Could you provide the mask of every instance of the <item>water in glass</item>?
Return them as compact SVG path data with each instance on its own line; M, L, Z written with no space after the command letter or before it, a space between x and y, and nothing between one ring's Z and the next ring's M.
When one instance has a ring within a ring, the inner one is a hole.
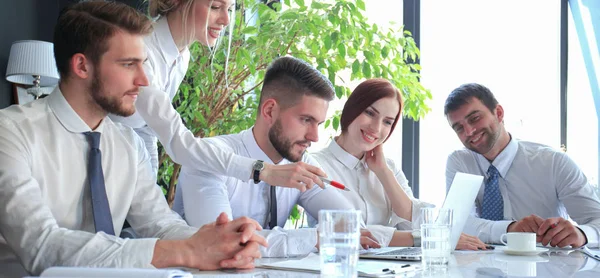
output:
M451 255L451 242L450 238L451 234L451 230L449 225L425 224L421 226L422 250L422 263L424 269L433 268L445 268L448 266L448 262Z

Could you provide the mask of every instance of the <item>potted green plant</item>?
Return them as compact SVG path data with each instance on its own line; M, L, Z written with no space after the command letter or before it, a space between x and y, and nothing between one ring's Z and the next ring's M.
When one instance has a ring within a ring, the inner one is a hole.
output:
M401 90L405 101L404 116L418 119L430 111L425 102L432 96L419 82L419 65L415 63L420 53L409 32L400 27L384 30L373 24L369 24L364 16L365 4L363 0L346 0L312 1L309 6L302 0L271 1L267 4L254 0L239 0L237 6L229 56L226 44L213 53L206 48L196 44L191 49L193 59L178 96L173 103L188 128L198 137L235 133L248 128L253 124L265 69L275 57L291 55L309 62L326 75L334 85L337 97L344 98L352 91L344 85L344 81L378 77L389 79ZM159 183L167 196L168 202L172 203L180 166L173 163L162 149L160 155ZM324 124L337 130L339 126L339 112ZM350 80L340 80L341 71L350 71ZM296 209L294 218L300 216Z

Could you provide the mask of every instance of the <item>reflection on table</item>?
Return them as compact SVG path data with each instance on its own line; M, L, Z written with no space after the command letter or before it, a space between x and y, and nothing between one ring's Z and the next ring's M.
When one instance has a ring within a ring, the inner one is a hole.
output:
M453 253L449 269L443 272L427 272L421 271L410 273L400 277L503 277L600 277L600 261L595 260L576 250L563 250L553 249L535 256L517 256L507 255L499 250L474 252L470 251L458 251ZM204 272L194 272L194 277L233 277L237 278L256 277L319 277L319 274L314 273L274 270L257 268L250 270L227 270ZM257 261L257 265L284 260L280 258L276 259L265 258ZM419 262L389 261L390 265L417 264Z

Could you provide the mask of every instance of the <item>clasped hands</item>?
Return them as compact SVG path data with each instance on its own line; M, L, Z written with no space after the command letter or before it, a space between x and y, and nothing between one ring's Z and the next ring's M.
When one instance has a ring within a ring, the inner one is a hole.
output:
M574 248L579 248L587 243L587 239L584 233L572 223L564 218L558 217L545 219L533 214L510 224L507 229L507 232L527 232L536 233L537 237L537 242L541 242L545 246L549 244L550 246L563 248L564 247L570 246Z

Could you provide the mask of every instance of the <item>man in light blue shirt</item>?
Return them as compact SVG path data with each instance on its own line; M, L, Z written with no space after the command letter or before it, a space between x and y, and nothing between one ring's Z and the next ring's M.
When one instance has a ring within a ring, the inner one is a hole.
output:
M471 217L465 229L465 233L478 236L481 240L499 244L501 234L508 232L530 232L537 233L537 240L545 245L562 247L571 246L576 248L586 245L597 248L600 230L600 202L584 174L566 154L541 144L519 140L511 136L505 129L503 121L504 111L488 88L478 84L464 84L452 91L446 100L444 112L450 125L466 148L455 151L448 157L446 173L447 189L450 185L456 172L462 172L486 176L485 184L481 188L475 203L477 214Z

